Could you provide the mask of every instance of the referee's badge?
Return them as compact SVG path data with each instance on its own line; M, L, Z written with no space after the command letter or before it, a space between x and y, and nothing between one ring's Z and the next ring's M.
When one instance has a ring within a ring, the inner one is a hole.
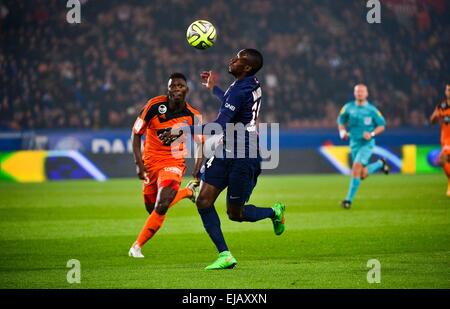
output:
M372 123L372 117L365 117L364 120L364 124L367 125L371 125Z

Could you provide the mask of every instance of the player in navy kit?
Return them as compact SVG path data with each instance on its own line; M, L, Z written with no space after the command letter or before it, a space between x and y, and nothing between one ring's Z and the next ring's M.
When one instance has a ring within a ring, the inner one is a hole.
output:
M255 75L261 68L263 64L263 57L256 49L244 49L231 59L229 66L229 71L236 79L225 92L217 86L217 75L211 72L202 72L203 84L209 89L221 100L222 104L217 118L214 122L222 127L224 136L221 155L217 153L207 161L202 177L202 183L196 204L204 226L219 253L218 259L204 269L211 270L232 268L238 263L228 249L221 230L219 217L214 206L215 201L222 191L227 187L227 214L231 220L241 222L254 222L268 218L272 220L276 236L282 234L285 228L284 223L285 206L278 202L271 208L256 207L255 205L246 204L256 183L261 170L261 158L259 154L256 122L261 102L261 86ZM234 132L234 138L230 139L226 132L227 124L242 124L245 129L244 135Z

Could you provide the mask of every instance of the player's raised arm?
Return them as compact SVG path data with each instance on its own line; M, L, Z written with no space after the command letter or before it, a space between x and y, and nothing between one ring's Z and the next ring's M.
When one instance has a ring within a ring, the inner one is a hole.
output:
M217 86L218 80L218 74L212 71L205 71L201 73L202 83L203 85L213 92L214 96L215 95L223 102L225 92L219 87Z

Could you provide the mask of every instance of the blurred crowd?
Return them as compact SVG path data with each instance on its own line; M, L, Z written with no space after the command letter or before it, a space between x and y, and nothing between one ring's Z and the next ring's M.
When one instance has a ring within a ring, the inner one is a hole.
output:
M130 126L148 99L165 92L169 73L180 71L188 77L190 89L188 101L201 110L207 119L214 119L220 103L200 84L199 72L212 68L220 74L223 89L233 80L227 72L227 62L240 48L253 47L261 50L265 58L265 65L258 75L263 87L263 103L259 119L264 122L278 122L284 127L334 127L340 107L352 97L354 84L362 82L368 84L371 100L383 112L390 126L425 126L430 113L443 96L444 85L449 82L450 62L449 52L450 32L447 3L437 0L419 1L409 0L406 7L398 6L399 0L382 1L381 24L369 24L366 20L367 11L366 1L301 0L214 0L159 0L151 1L81 0L81 24L69 24L66 19L68 9L64 0L0 0L0 130L70 128L121 128ZM196 50L187 44L185 36L187 26L196 19L208 19L217 27L218 37L216 45L205 51Z

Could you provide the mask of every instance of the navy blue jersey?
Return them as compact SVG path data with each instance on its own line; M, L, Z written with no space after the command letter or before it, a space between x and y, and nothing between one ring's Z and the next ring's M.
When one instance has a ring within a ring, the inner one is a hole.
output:
M212 92L221 100L222 104L219 111L218 118L214 122L220 124L224 131L224 151L234 153L235 157L241 158L248 157L255 157L259 155L258 146L258 137L256 123L260 108L262 94L260 84L258 80L255 76L248 76L243 79L234 81L225 92L215 85ZM227 142L226 123L239 124L245 126L245 130L234 132L234 146ZM227 158L228 156L225 152Z

